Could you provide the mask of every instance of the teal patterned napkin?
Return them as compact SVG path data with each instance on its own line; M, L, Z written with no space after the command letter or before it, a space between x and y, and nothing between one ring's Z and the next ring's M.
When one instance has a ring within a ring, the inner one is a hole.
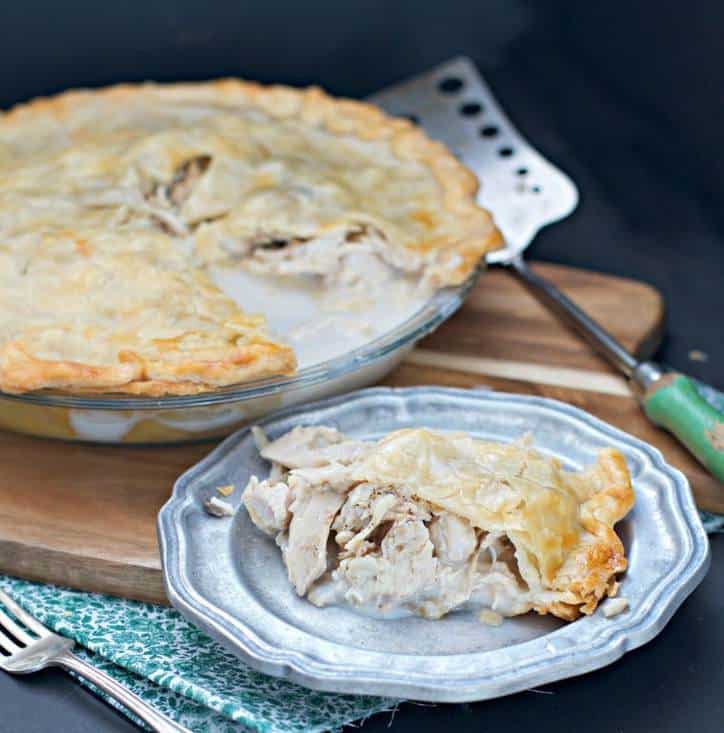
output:
M78 653L126 685L148 702L195 733L238 733L249 730L265 733L317 733L333 730L381 711L394 709L395 701L367 696L340 695L311 691L291 683L255 672L171 609L127 600L63 589L0 576L0 586L28 611L50 628L82 645Z

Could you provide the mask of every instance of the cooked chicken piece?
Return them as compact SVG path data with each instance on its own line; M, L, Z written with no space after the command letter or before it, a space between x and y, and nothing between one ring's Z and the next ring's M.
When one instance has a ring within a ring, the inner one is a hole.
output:
M386 518L390 510L397 505L399 501L398 497L390 493L379 495L369 507L371 514L369 521L364 528L345 542L338 535L336 539L338 544L342 544L346 553L354 553L361 549L365 546L371 544L366 542L367 538L375 531Z
M250 430L253 439L257 448L260 452L271 442L266 434L260 426L253 425Z
M471 594L475 565L474 558L457 568L443 565L434 555L434 549L426 524L421 520L406 518L395 521L380 544L358 555L341 559L336 569L308 592L308 599L317 605L343 602L384 613L402 609L430 618L438 618L467 601Z
M340 269L341 255L344 241L342 232L333 232L323 236L300 242L281 242L279 246L255 246L245 264L246 268L256 272L289 275L331 275Z
M455 567L465 564L475 550L478 543L475 531L469 521L449 513L444 512L435 517L430 526L430 534L435 550L436 555L442 563Z
M293 468L323 466L333 461L348 463L370 447L361 441L348 440L337 430L324 427L297 427L288 433L260 449L262 457L270 461L280 464L286 468Z
M604 617L611 618L628 610L629 604L628 599L621 597L617 598L612 598L608 599L603 603L602 610Z
M478 571L473 578L472 590L468 598L475 606L487 608L497 612L504 616L512 616L525 613L533 609L534 605L531 600L530 595L509 567L504 562L497 562L485 568L482 572Z
M470 599L475 575L475 568L474 561L455 569L438 563L436 576L433 585L424 591L417 600L413 599L406 607L413 612L426 618L437 619L462 606Z
M373 497L377 492L374 486L368 483L360 483L350 491L344 504L334 522L333 529L336 533L335 538L337 544L343 546L353 537L368 525L372 518L371 508Z
M366 606L384 611L399 606L401 600L414 598L421 590L432 583L435 576L436 562L433 556L433 547L427 529L421 520L404 520L394 524L382 541L379 554L370 554L348 558L340 561L338 568L332 572L332 582L336 597L357 606ZM331 589L325 589L319 598L312 589L308 597L314 603L329 596Z
M334 229L310 238L270 238L257 242L251 242L244 266L254 272L284 275L311 275L322 276L328 284L338 283L349 287L357 285L360 280L360 271L365 273L365 283L390 280L397 273L413 273L424 277L434 262L433 256L414 253L391 245L379 231L363 227L355 230Z
M290 505L292 500L291 490L287 484L282 482L259 481L256 477L252 476L243 494L243 502L254 524L267 534L273 535L287 528L291 519Z
M344 495L331 490L320 490L300 482L297 486L292 504L290 509L292 516L288 532L288 542L283 551L284 560L287 567L289 578L299 595L305 595L311 584L319 578L327 569L327 542L332 521L345 500Z
M425 522L429 521L432 516L427 502L416 502L399 492L381 489L376 489L372 484L362 483L357 485L349 492L348 497L333 525L333 529L336 533L335 539L337 544L345 549L342 554L361 554L358 549L359 543L374 533L382 524L404 519L419 519Z
M329 486L334 488L337 492L345 493L354 486L356 482L350 468L341 463L332 462L326 465L314 467L301 467L293 469L290 473L290 483L296 480L311 485L315 485L318 487Z
M508 617L533 610L569 619L594 610L599 600L617 590L616 573L625 568L622 546L611 525L629 510L634 498L623 459L613 450L603 451L596 465L578 474L564 472L558 462L536 452L527 439L511 445L488 444L460 433L439 433L422 429L397 431L374 444L351 440L336 430L324 427L298 427L271 443L258 430L254 433L262 455L273 463L268 480L251 479L242 499L254 523L267 533L275 535L296 592L319 606L342 602L381 613L408 612L435 619L464 605Z
M235 512L233 505L215 496L212 496L204 502L203 506L206 512L210 515L218 518L234 516Z

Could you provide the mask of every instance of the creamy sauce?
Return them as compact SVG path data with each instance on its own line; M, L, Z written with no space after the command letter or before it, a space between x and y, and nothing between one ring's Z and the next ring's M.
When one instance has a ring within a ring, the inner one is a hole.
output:
M271 332L285 340L294 348L298 361L298 370L314 366L362 347L368 343L392 331L414 315L431 298L431 291L421 289L415 279L392 275L386 277L365 279L365 285L325 285L319 277L286 277L252 274L236 268L217 268L211 271L213 282L247 312L264 314Z
M151 411L76 409L69 409L69 421L76 436L80 439L105 442L120 442L138 423L150 419L169 428L181 430L192 434L237 425L245 416L245 412L238 407L223 406L204 408L195 408L188 410Z
M122 411L100 410L91 410L69 409L69 422L76 436L80 439L105 442L120 442L135 425L143 419L143 413Z

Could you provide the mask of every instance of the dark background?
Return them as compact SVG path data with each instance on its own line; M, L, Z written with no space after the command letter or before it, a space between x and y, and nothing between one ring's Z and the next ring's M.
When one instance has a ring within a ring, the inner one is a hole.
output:
M328 1L314 0L86 2L0 0L0 107L74 86L95 86L119 81L199 79L227 75L294 84L320 84L336 94L360 97L461 53L474 59L521 132L576 180L583 198L575 215L540 234L530 256L650 281L664 293L668 310L668 336L658 357L724 389L722 319L724 312L724 103L724 4L719 0L676 2L649 0L542 0ZM724 730L724 539L713 539L713 567L706 580L656 641L604 670L544 688L548 694L529 692L487 703L462 706L403 706L394 719L392 731L434 731L445 725L455 730L557 731L586 728L587 733L695 730L710 733ZM51 673L22 681L0 675L0 733L131 731L131 726L60 675ZM386 730L390 716L377 716L363 727L369 733ZM705 351L709 361L691 361L691 350Z

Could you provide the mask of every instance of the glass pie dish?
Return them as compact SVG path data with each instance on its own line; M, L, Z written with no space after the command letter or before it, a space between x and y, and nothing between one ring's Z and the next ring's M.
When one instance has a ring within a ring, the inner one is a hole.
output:
M294 376L249 382L195 395L154 398L111 394L78 394L48 390L19 394L0 393L0 428L36 436L78 441L134 444L177 443L225 436L247 423L284 407L317 400L373 384L392 371L421 338L429 334L457 310L477 279L476 271L462 285L438 290L410 317L388 332L359 347L333 358L304 366Z

